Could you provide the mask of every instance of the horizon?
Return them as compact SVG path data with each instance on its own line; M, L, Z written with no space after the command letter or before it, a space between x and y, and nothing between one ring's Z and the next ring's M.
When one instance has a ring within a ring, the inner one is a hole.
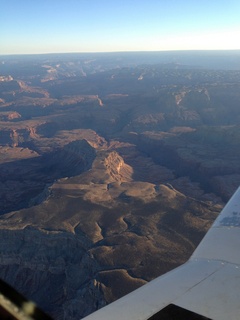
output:
M11 0L3 0L0 16L0 30L1 42L0 55L7 55L64 53L137 52L173 51L224 50L240 50L240 45L237 41L240 37L240 4L238 0L227 1L223 0L204 0L194 3L189 0L150 1L140 0L123 0L114 2L110 0L71 0L67 1L61 0L43 0L39 2Z
M149 54L153 53L218 53L216 52L223 53L230 53L239 52L240 54L240 49L205 49L201 50L195 49L197 50L190 50L192 49L187 50L181 49L183 50L155 50L123 51L101 51L83 52L85 51L79 52L73 52L51 52L31 53L19 53L1 54L0 52L0 57L7 56L33 56L42 55L40 56L47 55L84 55L90 54L88 55L95 54L132 54L145 53Z

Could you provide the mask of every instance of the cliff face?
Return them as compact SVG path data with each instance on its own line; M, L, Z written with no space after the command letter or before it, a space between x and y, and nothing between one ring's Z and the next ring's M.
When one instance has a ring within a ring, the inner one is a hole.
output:
M119 181L121 182L126 181L130 181L133 173L133 169L128 165L124 162L123 158L116 152L114 152L116 151L112 152L105 158L104 165L106 166L107 170L114 181Z
M16 147L20 145L25 142L27 142L31 140L36 137L36 132L35 128L31 127L33 128L25 128L9 129L11 128L3 129L1 130L0 141L0 145L4 146L7 145L14 147Z
M21 230L0 230L0 236L1 240L0 249L1 253L0 264L0 277L19 290L26 296L36 301L41 308L52 314L55 319L76 319L75 315L81 313L81 315L88 314L98 307L105 304L103 296L98 289L97 283L94 279L94 275L98 271L99 267L96 262L87 251L89 247L89 240L83 236L73 235L69 233L40 230L31 227L27 227Z

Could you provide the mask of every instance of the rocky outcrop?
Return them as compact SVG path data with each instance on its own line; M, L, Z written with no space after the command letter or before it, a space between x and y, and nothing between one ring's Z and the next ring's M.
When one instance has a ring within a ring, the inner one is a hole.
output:
M14 121L21 118L21 116L18 112L14 111L9 111L11 112L0 112L0 121Z
M35 138L36 138L36 131L34 127L27 127L25 128L5 128L1 129L0 141L0 145L3 146L8 145L14 147L20 146L24 143L28 142Z
M126 181L130 181L133 171L131 167L125 163L123 159L117 152L113 151L114 152L109 153L105 159L104 161L104 165L105 165L109 174L112 178L115 181L119 181L121 182Z
M40 307L44 309L56 319L76 319L76 315L86 315L105 304L105 300L99 288L95 279L95 275L99 269L99 267L94 259L88 254L87 250L90 244L89 240L83 236L74 235L64 232L58 232L43 230L39 230L29 227L19 230L0 230L0 236L1 240L0 249L1 253L0 262L0 277L9 283L27 297L36 301Z

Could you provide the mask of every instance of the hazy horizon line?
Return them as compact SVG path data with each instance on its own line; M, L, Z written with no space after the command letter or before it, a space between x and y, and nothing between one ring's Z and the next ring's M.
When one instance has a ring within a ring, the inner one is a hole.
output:
M129 51L125 50L119 51L79 51L59 52L52 52L32 53L0 53L0 56L17 56L48 55L53 55L58 54L62 55L73 54L109 54L138 53L163 53L172 52L170 53L179 52L239 52L240 54L240 49L178 49L174 50L133 50Z

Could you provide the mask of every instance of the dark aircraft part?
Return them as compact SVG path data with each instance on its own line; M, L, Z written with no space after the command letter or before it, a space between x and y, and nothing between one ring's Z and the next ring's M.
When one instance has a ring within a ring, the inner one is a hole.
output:
M169 305L160 311L156 314L149 318L148 320L181 320L212 320L210 319L185 309L177 306L173 304L171 304Z
M33 302L28 300L25 298L9 285L4 282L5 281L0 280L0 319L3 320L52 320L52 318L39 309Z

